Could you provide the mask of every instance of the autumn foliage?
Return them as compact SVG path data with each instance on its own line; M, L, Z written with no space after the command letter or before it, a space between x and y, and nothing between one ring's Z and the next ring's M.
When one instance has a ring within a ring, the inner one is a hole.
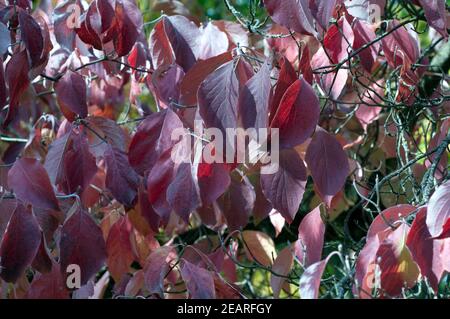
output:
M227 9L224 20L211 20L195 15L180 1L99 0L16 1L0 0L0 153L0 298L280 298L417 298L450 297L450 197L449 150L450 136L448 10L445 0L392 1L388 0L250 0L239 6L230 0L217 1ZM256 160L250 152L257 136L237 136L248 153L241 162L239 150L226 157L221 147L228 146L227 129L277 131L277 136L268 135L258 147L268 146ZM216 129L214 138L196 129L199 122L204 129ZM266 161L278 154L278 167ZM205 152L219 160L212 162L204 160ZM175 130L185 130L184 136L172 136Z

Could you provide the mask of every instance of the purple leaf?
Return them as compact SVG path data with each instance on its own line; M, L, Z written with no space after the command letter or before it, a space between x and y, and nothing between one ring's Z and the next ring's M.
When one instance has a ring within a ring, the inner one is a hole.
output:
M150 293L154 294L158 294L161 298L164 297L164 280L169 270L169 264L168 259L170 255L173 251L173 248L169 246L164 246L157 249L150 254L144 267L144 283L146 288Z
M18 13L19 25L21 32L21 38L24 43L29 55L31 63L31 67L34 67L40 64L44 48L44 42L40 26L39 25L32 16L27 13L23 10L19 10Z
M342 189L349 173L349 166L347 156L339 142L331 135L322 129L318 129L315 134L306 152L306 162L311 173L316 187L323 201L329 206L333 197Z
M14 118L16 116L20 98L30 84L30 80L28 74L29 70L29 66L27 54L25 50L23 50L13 54L6 66L5 73L6 82L7 82L9 90L9 106L7 114L4 120L3 126L6 127Z
M198 182L200 190L200 193L203 205L210 205L222 195L230 185L231 181L228 170L224 164L218 163L200 163L198 169Z
M12 215L5 233L2 240L0 248L0 277L7 282L16 282L32 262L35 256L38 251L41 239L41 232L35 217L29 208L25 208L20 202L14 211Z
M254 189L248 179L239 176L236 178L232 178L228 191L223 197L223 201L218 202L222 204L223 214L227 222L228 228L232 231L241 229L246 225L253 210L256 196Z
M190 213L200 206L200 197L192 173L192 165L189 163L181 163L178 167L174 178L167 190L167 201L175 212L188 224Z
M137 190L139 183L139 176L129 164L126 153L114 147L109 146L104 155L106 166L106 176L105 185L119 202L129 207L132 205L137 194Z
M215 299L215 289L214 280L211 272L205 269L190 263L183 258L181 269L181 275L185 283L190 296L193 299Z
M88 141L86 135L82 133L71 135L72 142L65 153L64 164L64 174L65 178L64 182L60 184L66 193L70 194L78 190L79 186L83 190L87 188L98 169L96 164L96 160L90 151Z
M38 207L48 209L59 210L59 205L49 178L45 169L36 159L26 158L18 159L8 173L8 184L14 191L18 199Z
M73 121L75 119L75 115L79 115L81 118L85 118L88 114L87 105L87 101L86 84L84 78L80 74L73 72L69 70L65 74L55 85L55 91L59 105L63 114L69 121Z
M239 96L238 107L239 112L244 129L252 128L259 129L268 127L268 119L269 103L271 92L271 80L270 76L271 72L271 67L266 61L257 74L252 77L245 85L242 89Z
M263 166L261 170L261 188L265 196L275 209L278 210L289 224L293 221L297 212L303 196L307 179L307 172L302 160L295 150L288 149L280 152L279 165L278 170L274 165Z
M62 274L66 275L67 267L72 264L79 265L81 272L81 285L86 284L89 279L97 273L104 264L107 256L105 243L102 232L100 228L86 211L79 207L74 207L71 215L64 223L61 230L61 237L59 242L61 270Z
M212 73L203 81L198 91L198 98L199 112L207 127L216 128L220 129L223 135L226 136L226 128L237 128L237 104L239 93L239 81L237 77L235 69L236 69L235 61L228 62Z
M185 17L178 15L169 17L165 16L162 20L164 25L164 29L167 37L171 45L176 58L177 64L181 66L186 73L195 64L198 54L198 48L200 35L200 31L196 25Z

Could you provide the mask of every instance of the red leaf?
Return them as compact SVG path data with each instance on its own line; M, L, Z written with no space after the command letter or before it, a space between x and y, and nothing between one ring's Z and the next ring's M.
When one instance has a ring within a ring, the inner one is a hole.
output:
M307 175L305 167L302 160L295 150L288 149L280 152L279 167L275 167L274 164L262 167L260 180L262 191L273 207L281 213L289 224L293 221L297 212L303 196L307 179Z
M267 217L268 217L271 212L273 208L271 204L267 199L263 193L260 178L262 177L258 176L259 177L255 180L254 185L256 196L253 214L255 220L255 224L258 224ZM283 218L283 222L285 220L284 217L280 216Z
M266 267L271 267L274 261L277 257L277 253L275 248L275 244L270 236L260 231L248 230L242 231L242 239L244 243L244 246L247 257L249 260Z
M12 55L11 59L9 61L6 66L5 73L6 81L8 85L9 91L9 105L8 112L4 121L3 126L6 127L13 119L17 113L18 104L21 96L28 87L30 80L28 74L29 69L29 65L26 51L24 50Z
M280 66L280 70L276 86L270 105L270 116L269 123L272 122L278 108L283 97L285 93L288 89L298 78L296 73L291 63L284 57L279 62Z
M171 157L171 151L169 150L160 157L148 175L147 180L148 199L155 211L161 218L164 223L168 223L172 209L167 200L167 192L168 188L171 183L174 176L174 163Z
M114 14L118 14L114 12L114 8L113 6L118 4L110 0L96 0L94 6L98 12L100 16L101 26L99 26L97 21L93 21L91 20L95 26L95 27L99 34L103 33L109 30L112 26L114 22L115 17Z
M351 27L346 18L347 17L342 17L337 23L332 25L328 30L324 38L324 42L323 46L331 60L332 64L337 64L346 60L351 52L354 40L354 36L353 31Z
M0 242L6 230L9 221L16 208L17 204L17 200L15 199L8 199L4 198L0 203Z
M280 148L290 148L301 144L307 140L313 133L318 123L320 114L320 105L319 100L311 86L304 80L304 79L300 79L293 83L286 91L283 97L271 123L271 128L279 128Z
M127 151L130 138L125 130L114 121L110 119L104 117L98 116L89 116L86 120L88 121L88 125L107 141L110 146L119 150L125 152ZM97 135L93 134L89 135L90 142L93 140L90 146L96 156L102 156L108 147L108 145L101 140Z
M59 206L49 178L45 169L36 159L26 158L18 159L8 173L8 184L14 191L18 199L38 207L56 210L59 210Z
M307 267L321 260L324 241L325 225L321 217L320 206L318 206L304 217L299 227L298 233L298 239L295 245L295 253L297 258L304 267Z
M131 142L129 152L129 161L133 168L141 175L151 170L160 156L175 145L177 141L172 141L171 135L174 130L184 127L178 116L170 109L166 109L160 112L151 114L140 124Z
M428 211L426 219L426 223L429 231L432 237L438 237L442 235L449 221L450 217L450 181L448 181L438 187L434 194L432 195L428 204Z
M150 254L147 260L146 264L144 268L144 281L146 289L152 294L158 294L162 299L164 296L164 280L170 268L169 262L168 260L173 251L173 248L169 246L164 246L159 248Z
M299 64L299 70L305 80L311 85L313 84L313 72L311 66L310 51L309 49L306 45L302 52Z
M139 176L130 165L126 153L112 146L109 146L104 155L106 167L106 176L105 185L119 202L129 207L131 206L137 194L137 190L139 183Z
M417 213L408 235L406 244L410 251L414 260L418 265L421 271L422 276L426 277L431 287L437 292L440 280L444 272L444 268L442 264L440 253L444 243L440 240L433 240L428 230L426 223L427 208L425 206Z
M28 299L69 299L69 292L66 287L66 284L61 273L59 264L53 263L51 272L44 274L37 274L35 278L33 279L26 297Z
M103 32L102 28L104 29L111 26L111 21L109 21L108 25L103 24L103 19L102 19L97 5L99 1L94 0L89 6L87 12L81 15L79 23L79 28L76 29L77 34L82 41L87 44L91 45L98 50L102 50L102 40L99 35ZM111 18L112 9L109 5L109 15ZM102 7L106 9L106 6Z
M355 51L361 49L365 45L372 43L367 48L362 50L358 55L360 59L361 64L367 72L371 72L374 65L377 59L380 48L379 42L373 42L376 38L376 34L374 31L372 26L365 22L358 19L355 19L353 23L352 28L354 35L354 39L353 48Z
M158 232L159 225L160 221L160 217L154 210L148 199L148 193L146 189L142 184L139 188L138 193L138 205L136 209L138 209L140 214L147 222L152 230L156 233Z
M134 2L129 0L115 0L115 20L116 24L113 32L115 33L114 46L119 57L126 55L130 52L137 40L143 25L142 14ZM107 13L101 16L103 17L107 17Z
M225 165L220 163L200 163L198 167L198 183L201 197L203 205L207 205L211 204L216 200L223 194L229 186L231 182L230 176L228 171Z
M221 277L217 274L213 273L214 282L216 299L243 299L243 295L240 290L236 285L228 283Z
M87 107L87 103L86 84L84 78L79 74L75 72L68 70L65 74L55 85L55 91L60 108L65 117L70 121L74 121L77 114L82 118L86 117L88 113Z
M25 207L19 203L14 211L12 215L5 233L2 240L0 248L0 277L7 282L15 282L21 277L26 269L32 262L39 248L41 237L41 232L38 224L33 214L30 209Z
M377 251L377 259L380 260L379 265L381 273L380 281L382 293L386 293L390 297L396 297L402 292L402 288L412 288L415 284L418 278L419 270L416 264L413 260L410 252L406 244L406 237L410 227L405 224L402 224L394 231L388 235Z
M65 276L67 267L72 264L79 265L81 272L81 285L86 284L88 280L98 272L103 265L107 256L105 243L102 232L100 228L86 211L79 207L74 207L72 214L64 223L61 230L61 236L59 244L60 250L61 273Z
M349 168L348 159L340 143L335 138L325 131L319 128L314 136L307 150L306 157L306 162L311 173L315 184L320 194L323 201L329 206L332 198L341 190L344 185L350 170Z
M214 280L211 272L205 269L190 263L184 259L183 260L181 268L181 275L185 283L191 299L215 299L215 289Z
M164 21L162 20L155 25L150 35L149 44L150 53L152 61L153 68L156 69L164 65L170 65L175 63L175 56L168 38L167 37L164 28Z
M309 35L315 35L318 33L314 30L313 23L313 17L309 6L310 0L285 0L281 1L277 0L264 0L264 3L273 21L287 28L299 33Z
M131 224L126 216L116 221L110 230L106 242L106 248L108 256L107 261L108 269L111 275L117 283L121 280L122 276L130 271L130 267L134 259L132 244L131 245L132 228Z
M143 44L143 43L140 42L136 42L127 59L130 66L136 69L144 69L146 68L147 58L147 50ZM139 75L138 71L133 69L131 73L135 74L135 79L137 80L139 79Z

